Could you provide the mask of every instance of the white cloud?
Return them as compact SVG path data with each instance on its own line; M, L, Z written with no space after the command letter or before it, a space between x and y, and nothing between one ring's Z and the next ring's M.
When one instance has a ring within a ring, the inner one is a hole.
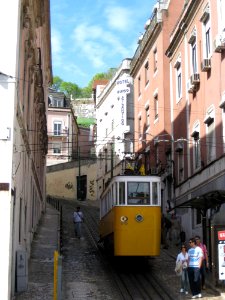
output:
M94 67L101 68L105 66L105 60L117 54L121 55L123 57L127 56L128 52L127 47L123 46L116 35L108 31L104 27L104 30L99 26L96 25L92 26L86 23L84 23L77 26L74 30L73 35L73 39L75 43L76 50L81 49L87 59L91 61Z
M119 30L124 32L128 31L131 26L133 22L132 14L133 16L133 14L131 10L130 9L118 6L110 6L105 9L105 15L107 19L108 23L109 26L113 29Z

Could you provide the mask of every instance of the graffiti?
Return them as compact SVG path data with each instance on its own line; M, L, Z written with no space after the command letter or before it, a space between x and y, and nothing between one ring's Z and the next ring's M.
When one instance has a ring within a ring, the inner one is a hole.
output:
M65 184L65 188L70 189L74 188L73 187L73 186L72 182L68 182Z
M91 180L89 186L89 192L92 197L93 197L95 193L94 188L94 180Z

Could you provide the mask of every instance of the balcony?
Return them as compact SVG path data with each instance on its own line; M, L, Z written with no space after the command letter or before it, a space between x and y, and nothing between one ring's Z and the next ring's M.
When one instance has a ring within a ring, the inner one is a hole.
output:
M206 72L210 70L211 68L211 59L203 59L201 63L201 70L204 72Z
M221 34L217 34L217 35L214 41L214 51L217 52L221 52L225 50L225 34L224 32Z

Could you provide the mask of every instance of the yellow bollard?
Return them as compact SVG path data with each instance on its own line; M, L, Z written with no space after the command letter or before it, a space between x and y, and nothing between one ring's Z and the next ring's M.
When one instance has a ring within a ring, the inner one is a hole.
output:
M57 285L58 269L58 251L54 251L54 295L53 300L57 300L58 296L57 298Z

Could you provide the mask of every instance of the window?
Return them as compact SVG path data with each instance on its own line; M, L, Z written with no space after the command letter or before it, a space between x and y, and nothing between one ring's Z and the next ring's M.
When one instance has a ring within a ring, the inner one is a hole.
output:
M194 128L192 135L191 135L193 139L193 165L195 171L201 167L201 159L200 142L199 133L200 129L200 125L198 123Z
M54 107L63 107L63 99L61 99L53 98L53 99L52 103Z
M61 144L59 143L53 143L53 153L56 154L60 154L61 152Z
M207 5L204 9L203 14L201 18L201 20L203 24L203 57L206 59L210 58L211 50L211 39L210 35L211 35L210 21L209 6Z
M158 94L155 94L154 97L154 110L155 120L158 119Z
M216 153L215 134L215 130L214 113L214 109L212 108L210 108L207 113L207 115L204 121L207 127L206 130L206 138L207 156L207 160L209 164L214 158L215 160Z
M184 179L184 158L183 151L179 151L181 152L178 152L178 178L179 182L182 182Z
M139 75L138 80L138 96L142 95L141 94L141 78Z
M141 123L141 116L139 116L138 119L138 131L139 139L143 138L142 137Z
M155 48L153 53L154 63L154 72L158 71L157 70L158 65L158 61L157 48Z
M177 100L179 100L182 96L182 79L181 68L181 64L178 64L177 68L176 69L176 73L177 81L176 79L177 84L176 88L177 94Z
M152 204L155 205L159 205L159 184L156 182L152 182Z
M149 81L149 62L147 61L145 65L145 84L147 85Z
M146 129L148 129L150 125L150 114L149 107L148 105L145 109L146 117Z
M196 41L194 41L191 45L191 52L192 68L192 73L195 74L197 73L197 63L196 48Z
M60 121L55 121L53 125L54 129L54 135L57 136L61 135L62 126L62 122Z
M136 205L145 204L150 204L150 187L149 183L145 182L128 182L127 185L128 203L129 204L133 205L138 204Z
M119 204L121 205L125 204L125 182L119 182Z
M209 58L211 53L210 32L210 23L208 19L207 21L204 25L205 32L204 41L204 54L205 58Z

